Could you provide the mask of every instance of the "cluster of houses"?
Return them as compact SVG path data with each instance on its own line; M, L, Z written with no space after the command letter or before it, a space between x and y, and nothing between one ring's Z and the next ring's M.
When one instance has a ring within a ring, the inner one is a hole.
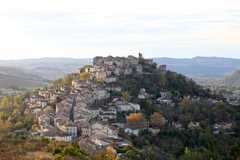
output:
M98 57L94 58L93 65L88 65L80 69L79 74L88 74L88 78L83 80L79 79L72 80L71 86L63 86L56 88L47 88L41 89L30 95L26 102L28 106L27 112L33 113L38 123L38 128L31 134L61 141L70 142L74 140L79 140L79 144L82 148L86 148L89 152L93 152L110 145L125 146L131 144L126 140L118 135L119 131L121 130L128 134L137 134L142 129L148 127L145 121L137 125L117 121L119 115L127 113L128 114L140 112L141 108L139 104L127 101L121 97L122 89L117 83L118 77L122 75L128 75L134 73L139 74L143 74L143 64L153 64L152 59L144 59L140 53L138 58L129 55L127 58L119 57ZM141 89L139 99L147 98L149 96L144 89ZM166 70L166 66L162 66L162 70ZM119 96L112 96L113 92Z
M89 73L92 80L93 79L94 79L98 81L103 81L107 83L111 83L116 81L116 77L115 76L125 75L129 75L133 73L138 73L140 74L144 72L143 70L143 66L144 64L153 65L154 63L152 59L145 59L143 58L141 53L139 53L139 57L138 58L133 56L123 57L114 57L110 56L106 57L95 57L93 61L93 66L89 65L84 67L84 72ZM166 65L160 65L160 69L164 71L166 71Z
M80 78L72 80L71 86L63 86L56 88L49 88L41 89L30 95L26 102L28 106L27 112L31 112L37 121L38 127L32 134L60 141L70 142L78 139L80 148L85 148L89 153L93 153L109 146L120 147L130 145L132 144L119 135L123 132L130 135L138 135L141 130L148 129L153 133L158 133L159 129L150 128L148 123L145 119L141 117L141 108L139 104L128 101L121 96L123 90L121 86L117 83L119 76L133 74L144 74L143 66L144 64L153 65L153 61L150 59L144 59L140 53L138 58L131 56L125 57L114 57L110 56L106 57L95 57L92 65L83 66L77 74L88 74L87 78L83 80ZM175 106L171 92L159 92L159 96L155 101L156 105L163 106ZM153 97L146 90L145 88L141 88L137 97L139 101ZM187 127L190 129L196 129L200 127L199 122L190 122ZM218 131L226 130L225 124L222 125L214 126L214 133L218 134ZM170 125L177 129L183 129L183 125L177 122ZM166 65L160 65L159 68L162 72L166 72ZM140 120L134 122L133 117L140 117ZM122 115L124 115L125 120L122 121ZM227 126L228 130L231 126Z
M228 93L229 92L223 93L223 95L224 97L228 103L235 106L239 106L240 104L240 90L233 90L235 91L231 91Z
M171 106L171 107L175 106L175 104L172 99L172 94L169 92L160 92L160 97L157 98L156 103L160 105L167 106Z

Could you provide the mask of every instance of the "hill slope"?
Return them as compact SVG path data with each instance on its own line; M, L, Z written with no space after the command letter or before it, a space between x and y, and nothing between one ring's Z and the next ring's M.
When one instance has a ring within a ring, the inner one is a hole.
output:
M0 88L8 88L15 87L22 88L35 87L43 85L43 84L47 81L42 78L36 75L34 75L23 70L15 68L9 67L0 67Z
M25 70L30 73L37 75L45 79L52 80L54 80L74 71L83 65L91 63L91 59L82 59L62 58L43 58L41 59L34 59L18 60L14 60L0 61L0 66L15 67Z

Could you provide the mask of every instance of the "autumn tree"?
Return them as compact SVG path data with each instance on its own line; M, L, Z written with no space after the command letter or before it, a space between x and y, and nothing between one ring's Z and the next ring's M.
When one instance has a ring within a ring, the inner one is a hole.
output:
M129 127L136 128L142 128L146 127L146 121L142 113L134 113L130 114L127 118L127 124Z
M112 147L110 146L106 148L106 153L107 157L108 157L112 160L116 160L117 158L117 153L115 149Z
M130 114L127 118L127 121L130 122L136 122L141 121L145 118L144 117L142 113L134 113Z
M188 97L184 97L180 103L179 104L180 107L184 109L188 109L191 105L192 104L190 98Z
M85 72L81 73L80 72L80 76L79 79L85 81L88 79L89 79L90 75L89 73Z
M0 142L5 135L6 135L9 130L11 126L11 123L7 121L0 120Z
M117 153L115 149L113 147L109 146L104 150L105 151L100 152L93 157L92 159L95 160L117 160Z
M65 76L63 80L64 84L64 85L71 86L72 84L73 77L70 75L66 75L68 76Z
M163 115L159 112L154 112L150 117L150 124L152 127L161 128L165 125L166 121L166 120Z

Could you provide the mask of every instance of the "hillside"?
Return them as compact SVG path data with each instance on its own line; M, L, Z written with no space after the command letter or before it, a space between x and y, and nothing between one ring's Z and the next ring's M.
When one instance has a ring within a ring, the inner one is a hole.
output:
M42 58L40 59L32 59L18 60L14 60L0 61L0 66L15 67L28 71L28 72L41 77L48 80L54 80L58 78L62 77L68 73L75 71L80 67L91 62L91 59L83 59L63 58Z
M55 81L51 86L38 89L23 96L3 97L1 101L0 140L2 146L0 154L5 159L60 159L113 160L144 160L148 159L155 160L216 159L239 159L239 148L239 107L232 106L224 102L221 96L213 95L190 79L183 75L157 66L151 59L144 59L140 53L138 57L111 57L95 57L92 65L87 65L81 68L80 72L69 74L63 78Z
M35 87L43 85L43 84L47 81L42 78L36 75L32 74L20 69L9 67L0 67L0 88L15 88L13 87L24 88Z

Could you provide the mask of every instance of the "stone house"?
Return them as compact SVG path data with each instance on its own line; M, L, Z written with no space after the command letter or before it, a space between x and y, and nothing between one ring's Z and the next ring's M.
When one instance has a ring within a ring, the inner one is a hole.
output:
M40 97L36 95L32 95L29 100L30 103L33 104L37 103L37 102L40 98Z
M100 109L99 116L99 118L103 121L107 121L105 122L110 121L115 121L117 117L117 112L116 107L112 106L113 107L109 106L111 107L105 107Z
M56 125L56 127L66 135L69 136L73 137L77 137L78 135L78 131L77 126L76 126L68 121L64 122L65 121L58 121Z
M148 98L149 95L147 93L145 89L146 88L141 88L138 95L138 99L144 99Z
M38 93L38 95L44 98L45 99L49 99L50 97L50 92L47 90L39 90Z
M200 123L198 122L191 122L188 124L188 128L191 129L196 129L200 128Z
M121 92L122 90L123 89L119 86L115 85L110 85L112 86L108 86L107 85L106 90L114 92Z
M125 69L124 70L124 75L129 75L133 73L133 69L131 68L127 68Z
M75 122L75 123L79 130L81 137L87 137L91 136L91 126L89 122L87 121L83 121L82 120Z
M92 136L91 135L91 128L88 126L82 126L81 129L81 136L86 137Z
M93 99L97 100L101 100L110 98L110 94L107 90L99 88L100 89L95 89L93 93Z
M45 114L41 114L43 115L38 116L38 124L40 128L42 131L48 128L49 128L51 122L50 117L49 117Z
M117 104L116 108L117 106L117 111L120 112L133 112L140 111L140 105L139 104L127 103L120 103L122 104Z
M88 81L74 80L72 82L72 86L74 89L81 90L81 89L89 87L89 85Z
M105 81L106 77L107 79L107 75L106 71L102 70L98 70L95 74L95 77L97 81Z
M117 78L115 77L109 77L105 79L105 82L108 83L112 83L117 81Z
M91 129L92 127L92 136L95 137L100 138L98 139L110 138L114 138L118 137L118 133L117 130L114 129L107 125L97 122L93 124L92 123Z
M214 124L213 129L213 133L215 134L219 134L221 132L225 133L230 132L231 132L233 127L233 123L229 122L230 123L224 122L222 123L220 123Z
M141 74L143 72L143 68L142 65L137 65L135 68L137 73Z
M167 70L167 65L159 65L159 67L158 67L161 72L166 72Z

